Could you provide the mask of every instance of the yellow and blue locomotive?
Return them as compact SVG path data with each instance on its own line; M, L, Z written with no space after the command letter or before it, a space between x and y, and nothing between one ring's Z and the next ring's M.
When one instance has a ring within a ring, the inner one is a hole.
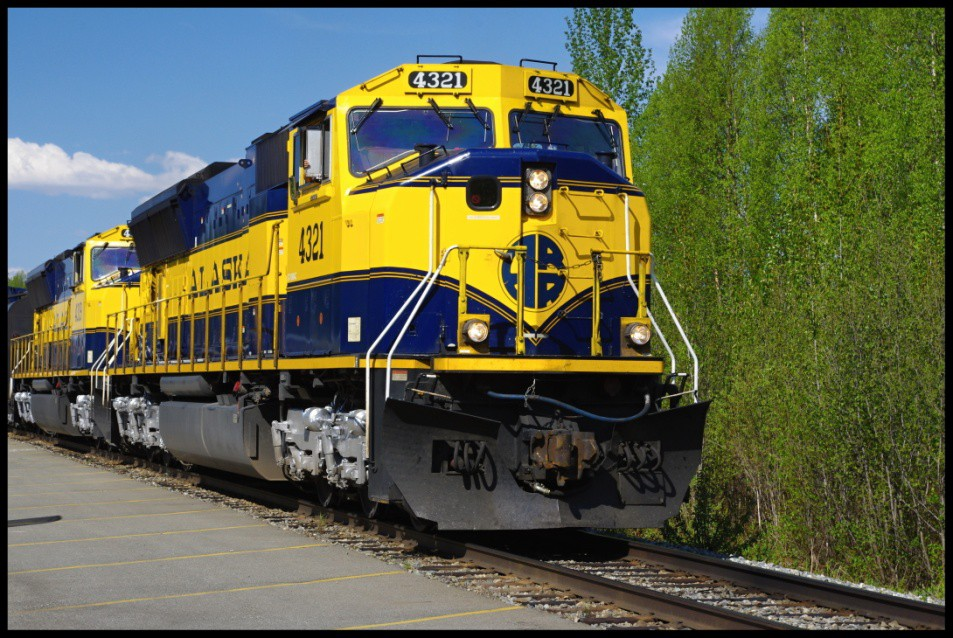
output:
M11 414L18 425L35 425L48 432L72 436L89 436L116 443L115 432L110 428L111 410L93 400L97 371L122 361L122 352L113 352L113 361L107 361L107 343L115 337L106 328L106 314L116 309L137 306L139 302L138 290L139 266L128 226L121 225L95 235L32 270L26 277L26 295L15 305L8 307L8 320L11 327L19 322L14 316L24 305L32 310L32 329L16 329L27 334L10 336L10 369L16 384L16 394L12 383L10 394L17 408Z
M459 59L434 63L417 58L293 115L287 124L252 141L241 161L214 163L142 204L132 213L129 227L141 265L138 302L106 311L104 352L98 408L110 410L114 435L124 444L191 463L275 481L290 480L315 490L325 504L353 497L372 515L382 503L401 507L417 522L445 529L519 529L573 527L657 527L677 512L700 459L707 402L697 401L697 359L688 391L649 307L653 294L668 305L651 269L650 220L643 192L632 184L626 114L602 90L578 75L530 65L513 66ZM672 373L651 349L658 340L672 359Z

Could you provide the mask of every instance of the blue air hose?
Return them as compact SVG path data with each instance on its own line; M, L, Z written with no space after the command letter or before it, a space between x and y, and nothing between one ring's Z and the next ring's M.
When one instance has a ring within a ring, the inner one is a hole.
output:
M651 397L649 393L645 393L645 404L641 411L632 416L615 418L597 415L578 408L558 400L533 394L506 394L489 391L486 394L492 398L507 400L536 400L569 410L578 415L602 422L607 423L622 423L635 420L645 415L651 406Z

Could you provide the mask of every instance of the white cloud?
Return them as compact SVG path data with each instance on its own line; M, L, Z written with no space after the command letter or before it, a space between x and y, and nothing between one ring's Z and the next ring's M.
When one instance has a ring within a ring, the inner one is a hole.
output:
M161 173L153 174L134 166L103 160L83 152L76 152L71 156L57 145L48 143L42 145L17 138L8 138L8 188L31 190L51 195L64 194L100 199L131 196L144 193L155 194L206 166L206 161L177 151L168 151L162 156L151 155L146 161L159 164Z

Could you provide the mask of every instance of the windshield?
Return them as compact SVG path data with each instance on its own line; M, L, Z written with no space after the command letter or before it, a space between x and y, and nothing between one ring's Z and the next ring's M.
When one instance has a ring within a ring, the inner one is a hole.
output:
M476 109L476 114L468 109L439 109L446 121L433 109L394 109L380 108L364 118L368 108L352 110L349 115L348 130L359 129L350 135L350 154L349 163L351 172L358 175L415 153L415 146L426 145L443 146L450 152L460 149L493 147L492 117L487 109Z
M578 118L559 114L519 111L512 111L510 115L511 147L516 148L541 148L553 150L565 150L585 153L595 158L624 177L621 132L617 123L607 120Z
M124 245L122 246L105 246L93 247L91 253L91 271L93 280L100 280L116 272L121 268L134 270L139 268L137 256L132 246Z

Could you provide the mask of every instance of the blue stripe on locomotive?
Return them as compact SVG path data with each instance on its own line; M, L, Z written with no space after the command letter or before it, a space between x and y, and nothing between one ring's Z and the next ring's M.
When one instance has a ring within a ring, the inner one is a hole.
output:
M208 321L208 349L205 344L206 320L205 315L195 317L195 344L191 343L193 318L183 317L181 321L182 342L178 344L179 322L173 321L168 324L168 338L166 343L158 343L160 361L168 360L173 361L180 359L186 360L193 356L197 359L204 359L207 355L210 360L220 361L222 348L222 329L221 312L210 314ZM243 358L255 357L259 356L259 344L256 306L244 308L242 338ZM228 360L237 359L238 349L238 320L237 307L233 306L225 310L225 355ZM274 307L268 299L262 306L261 330L262 336L261 343L263 356L270 356L273 352ZM146 323L144 344L147 352L147 358L151 358L153 323ZM248 302L254 304L255 299Z
M70 337L69 364L69 370L75 370L90 369L92 365L88 360L87 355L87 350L92 350L92 361L95 362L102 354L105 349L107 341L107 335L105 331L98 331L96 332L75 332Z
M364 353L418 284L424 273L407 271L407 276L361 276L353 273L343 280L301 290L290 290L285 301L282 331L282 355L290 357ZM444 352L443 344L456 342L457 325L458 281L441 277L442 285L435 285L395 353L405 355L429 355ZM553 316L565 313L558 319L545 322L551 327L547 336L535 344L526 340L526 354L588 357L590 353L592 301L584 293L563 303ZM633 316L638 300L625 278L604 282L601 303L600 335L605 356L621 356L619 316ZM495 303L480 291L468 286L468 312L475 314L490 314L490 351L512 351L515 344L515 316L512 311ZM406 311L378 347L377 353L387 352L406 320ZM360 341L348 342L348 317L361 317ZM373 299L373 313L367 312L367 299Z

